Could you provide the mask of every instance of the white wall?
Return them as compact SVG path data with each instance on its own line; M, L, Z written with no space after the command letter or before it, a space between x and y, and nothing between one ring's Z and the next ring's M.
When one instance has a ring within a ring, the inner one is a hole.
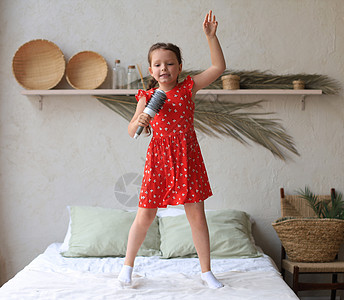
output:
M119 57L124 65L140 63L145 70L147 66L146 57L149 46L158 41L173 42L182 47L185 62L184 69L202 69L210 65L207 44L202 32L202 21L207 10L213 9L219 21L218 35L230 68L242 70L269 70L277 74L298 73L317 73L327 75L343 83L344 69L344 5L342 0L278 0L161 1L59 0L1 0L0 5L0 191L0 280L5 282L51 243L63 240L68 221L66 206L78 204L122 208L135 205L131 202L126 205L117 193L121 191L121 177L133 182L142 172L148 139L132 140L127 134L127 122L90 96L64 96L45 97L43 111L38 110L38 100L20 95L22 88L15 80L11 71L12 56L23 43L40 37L55 42L64 53L67 60L75 53L85 50L93 50L104 56L110 65ZM255 234L258 244L277 261L279 256L279 240L270 224L279 216L279 188L283 186L290 193L308 184L315 193L328 193L331 187L344 192L344 164L343 160L344 132L344 98L340 96L307 96L306 111L301 110L300 96L245 96L227 97L231 101L246 102L264 98L270 101L263 105L263 111L275 111L290 135L294 137L300 157L294 156L287 162L280 161L264 148L254 145L247 147L229 138L215 139L200 135L200 142L214 194L206 203L207 208L233 208L248 211L256 221ZM135 195L138 186L134 182L122 184L128 195ZM59 87L67 86L65 80Z

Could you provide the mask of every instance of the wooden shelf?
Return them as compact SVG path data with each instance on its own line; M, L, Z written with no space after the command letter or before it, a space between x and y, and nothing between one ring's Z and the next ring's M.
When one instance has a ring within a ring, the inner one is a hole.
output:
M198 95L243 95L301 95L301 109L304 110L305 108L305 100L306 96L313 95L321 95L323 90L314 90L306 89L302 90L284 89L242 89L234 90L212 89L203 89L197 92ZM39 107L41 111L43 107L43 96L59 96L57 95L66 96L89 95L93 96L100 95L135 95L138 91L135 89L98 89L88 90L66 89L56 89L52 90L24 90L20 93L23 95L30 96L39 96Z
M323 90L313 90L307 89L303 90L281 89L242 89L234 90L212 89L204 89L197 92L197 94L201 94L226 95L321 95ZM135 89L100 89L88 90L66 89L56 89L54 90L24 90L20 93L23 95L30 96L47 96L66 95L70 96L75 95L135 95L138 91Z

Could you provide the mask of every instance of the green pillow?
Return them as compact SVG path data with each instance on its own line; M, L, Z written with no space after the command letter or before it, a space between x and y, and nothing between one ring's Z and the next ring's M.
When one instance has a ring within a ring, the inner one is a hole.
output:
M162 254L162 258L187 257L197 257L196 251L193 243L191 229L185 214L177 216L171 216L159 218L159 227L161 240L160 249Z
M70 237L68 243L68 249L62 253L63 256L70 257L94 257L117 256L125 256L129 230L137 213L114 209L109 209L98 207L78 206L74 206L70 208ZM148 231L146 238L137 255L144 256L149 256L160 255L159 247L160 245L160 237L158 227L158 221L156 217Z
M258 257L262 255L257 249L252 241L250 217L244 212L233 210L222 210L218 211L207 211L206 213L209 230L211 253L211 258L241 258ZM160 249L162 253L162 258L185 257L195 257L197 254L193 244L191 230L186 215L171 217L164 217L159 219L159 227L161 238L161 242Z

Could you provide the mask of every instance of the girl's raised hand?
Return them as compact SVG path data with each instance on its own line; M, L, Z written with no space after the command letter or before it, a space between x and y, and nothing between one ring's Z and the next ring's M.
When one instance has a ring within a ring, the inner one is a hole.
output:
M216 31L218 23L216 20L215 15L212 15L212 11L210 10L205 17L203 24L203 30L207 37L212 37L216 35Z

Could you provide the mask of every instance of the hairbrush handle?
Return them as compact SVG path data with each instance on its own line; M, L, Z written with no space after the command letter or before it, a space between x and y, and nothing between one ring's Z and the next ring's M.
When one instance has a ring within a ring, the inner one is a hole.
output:
M143 112L147 114L152 118L159 112L165 102L166 98L166 94L164 91L157 89L152 96L150 100L145 108ZM134 139L137 139L142 132L144 127L143 126L139 126L134 136Z

